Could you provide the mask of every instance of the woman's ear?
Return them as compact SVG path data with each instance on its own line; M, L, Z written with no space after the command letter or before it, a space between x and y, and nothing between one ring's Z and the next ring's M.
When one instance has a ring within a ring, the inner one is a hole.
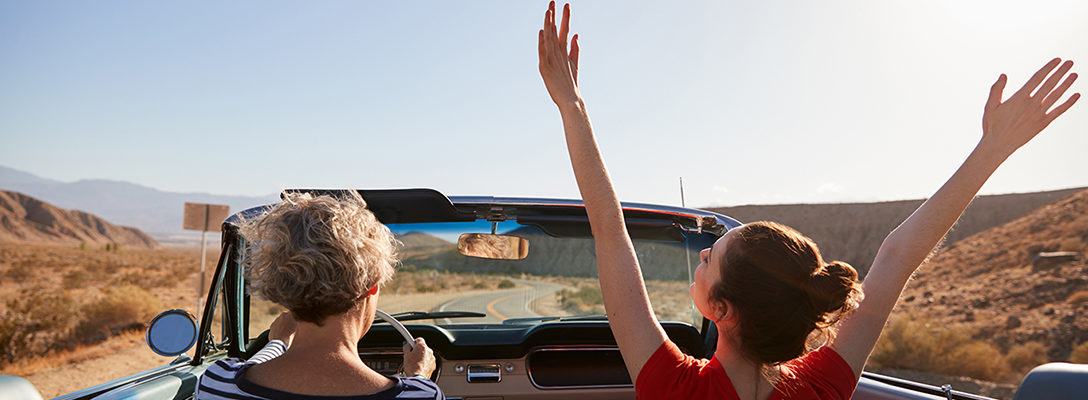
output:
M717 322L730 322L735 323L735 319L737 316L735 309L729 301L725 300L720 300L722 301L717 302L715 307L715 311L717 315Z

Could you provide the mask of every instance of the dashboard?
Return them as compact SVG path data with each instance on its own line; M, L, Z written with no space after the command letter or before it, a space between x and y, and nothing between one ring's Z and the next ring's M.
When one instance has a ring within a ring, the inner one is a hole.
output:
M529 326L507 325L406 325L413 336L423 337L435 353L438 366L432 379L441 387L448 399L504 400L565 398L628 399L635 397L633 387L607 322L599 321L552 322ZM403 357L401 350L403 339L391 326L376 323L360 342L359 353L362 360L378 372L391 375L399 371ZM683 323L665 322L661 324L670 338L686 353L700 357L705 356L703 338L694 327Z

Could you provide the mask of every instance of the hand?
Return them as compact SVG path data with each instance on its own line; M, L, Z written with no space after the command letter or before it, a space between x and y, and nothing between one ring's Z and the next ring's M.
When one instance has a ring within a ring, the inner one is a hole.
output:
M1022 88L1005 101L1001 102L1002 92L1007 81L1007 76L1002 74L992 87L985 108L983 119L983 135L982 142L992 145L1006 157L1035 137L1043 129L1072 106L1080 97L1080 93L1074 93L1070 98L1060 105L1051 109L1070 87L1077 77L1076 73L1070 74L1062 81L1073 65L1073 61L1066 61L1043 83L1044 78L1060 64L1062 59L1056 58L1046 64L1029 79Z
M290 311L284 311L274 320L269 329L269 340L280 340L289 348L293 339L293 337L297 327L297 323Z
M414 338L415 347L414 350L409 344L405 344L402 349L404 354L403 369L404 374L408 376L420 375L429 378L432 374L436 367L436 364L432 349L427 346L423 338Z
M569 31L570 8L569 4L564 6L563 20L557 35L555 16L555 2L551 1L545 15L544 28L539 31L538 38L539 69L547 89L552 99L558 106L562 107L566 105L579 103L581 99L577 84L578 62L579 53L578 34L574 35L570 43L570 49L568 53L567 38Z

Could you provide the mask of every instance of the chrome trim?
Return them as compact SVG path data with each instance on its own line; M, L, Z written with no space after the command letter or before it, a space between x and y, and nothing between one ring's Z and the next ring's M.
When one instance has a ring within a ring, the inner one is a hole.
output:
M534 349L528 352L525 357L525 363L526 373L531 383L535 388L543 390L576 389L590 389L613 388L633 388L634 384L606 385L581 385L559 386L541 386L535 381L529 359L531 355L537 352L551 352L574 351L614 351L619 352L618 347L580 346L563 346L561 347L545 347Z
M176 364L183 357L188 358L187 354L182 356L166 365L131 375L98 385L56 397L52 400L63 400L84 398L88 396L97 396L120 387L144 382L158 377L167 375L187 369L193 368L188 363L188 359Z
M502 381L502 365L495 363L489 363L487 364L470 364L467 366L466 381L469 383L498 383ZM475 379L479 381L474 381Z

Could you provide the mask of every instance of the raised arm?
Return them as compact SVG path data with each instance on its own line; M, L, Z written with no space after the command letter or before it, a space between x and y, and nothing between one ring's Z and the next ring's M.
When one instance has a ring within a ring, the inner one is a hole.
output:
M605 307L610 325L631 377L635 381L641 368L667 338L652 310L631 240L625 226L621 208L594 138L589 118L577 86L578 36L574 36L568 53L567 44L570 12L569 4L565 6L562 27L556 32L555 4L553 0L545 16L544 28L539 33L538 44L540 72L551 97L558 107L562 117L568 149L579 190L585 204L595 241L599 278Z
M1079 93L1073 94L1067 101L1051 109L1069 88L1078 75L1074 73L1062 80L1072 67L1072 61L1066 61L1047 80L1047 75L1062 63L1060 59L1053 59L1033 75L1024 86L1005 101L1000 102L1007 79L1003 73L992 87L984 110L982 138L973 151L947 182L884 240L862 285L865 298L855 312L841 323L837 337L832 346L859 375L904 287L912 274L927 258L967 207L982 186L1001 163L1015 151L1034 137L1052 121L1072 106L1079 97Z

